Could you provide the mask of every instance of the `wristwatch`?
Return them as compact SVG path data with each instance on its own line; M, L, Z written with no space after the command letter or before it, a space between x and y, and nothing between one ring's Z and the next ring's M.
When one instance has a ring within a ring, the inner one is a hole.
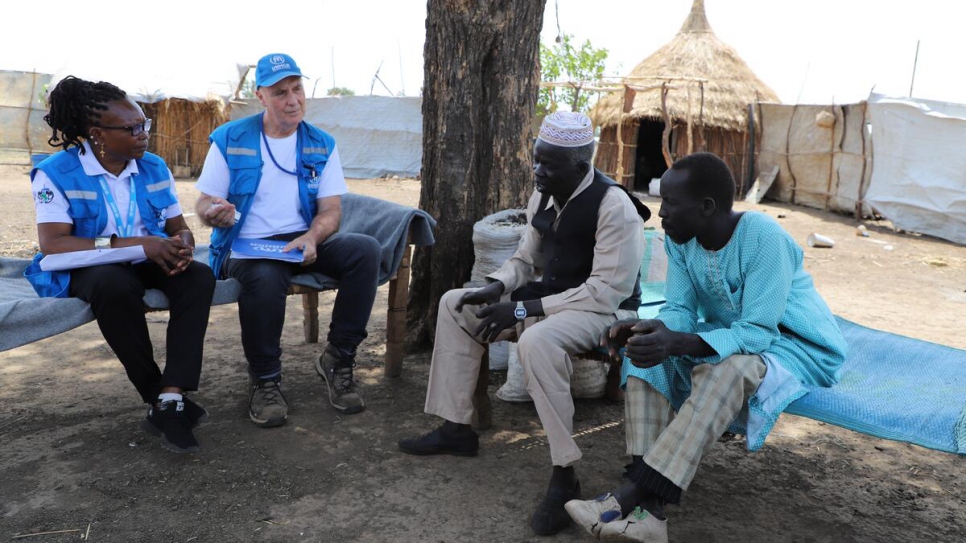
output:
M95 237L94 240L94 249L107 249L111 248L111 243L112 237Z
M524 320L527 316L527 311L524 305L524 301L519 301L514 311L514 316L520 321Z

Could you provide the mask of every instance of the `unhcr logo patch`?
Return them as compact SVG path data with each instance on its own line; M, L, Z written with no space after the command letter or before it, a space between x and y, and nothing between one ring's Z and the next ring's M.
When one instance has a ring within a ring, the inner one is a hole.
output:
M272 69L273 73L283 69L291 69L291 64L287 63L285 57L281 55L275 55L270 58L270 62L273 64Z

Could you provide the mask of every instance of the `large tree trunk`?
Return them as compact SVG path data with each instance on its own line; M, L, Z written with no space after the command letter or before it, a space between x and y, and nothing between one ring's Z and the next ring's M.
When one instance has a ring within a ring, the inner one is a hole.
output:
M422 185L419 206L437 219L436 244L432 248L416 251L408 309L409 346L422 347L432 341L439 299L445 291L460 287L469 279L474 260L471 228L476 221L498 210L523 206L531 190L532 123L539 86L539 36L542 26L544 0L428 0L424 61Z

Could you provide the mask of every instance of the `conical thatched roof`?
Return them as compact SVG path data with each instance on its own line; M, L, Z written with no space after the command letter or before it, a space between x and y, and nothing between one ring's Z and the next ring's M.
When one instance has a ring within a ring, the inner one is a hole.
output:
M694 0L692 9L677 35L667 44L638 64L625 79L625 84L636 87L656 87L666 81L670 89L667 95L667 106L670 117L680 121L687 119L689 87L692 120L696 125L699 121L705 126L744 131L747 123L747 105L756 101L780 102L775 92L759 79L739 56L735 50L716 37L706 17L703 0ZM624 100L622 93L614 92L600 100L589 114L595 125L603 127L618 124ZM633 117L664 120L661 104L661 89L638 91L629 114ZM701 85L703 80L703 114L701 103Z

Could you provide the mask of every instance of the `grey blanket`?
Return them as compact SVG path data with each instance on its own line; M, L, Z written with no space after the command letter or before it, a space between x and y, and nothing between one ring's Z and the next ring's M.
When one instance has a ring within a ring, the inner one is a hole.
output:
M39 298L22 274L30 260L0 257L0 352L65 332L95 319L87 302L74 298ZM379 274L379 285L389 281L400 265L408 240L418 246L434 245L435 221L427 212L364 195L347 194L342 197L342 220L339 231L367 234L377 239L382 247L382 258ZM237 302L240 289L239 283L233 279L217 281L213 305ZM338 280L318 273L297 275L292 282L305 286L322 290L338 288ZM151 288L145 293L144 302L148 309L167 309L168 301L162 292ZM207 264L208 260L207 246L199 246L194 259Z

